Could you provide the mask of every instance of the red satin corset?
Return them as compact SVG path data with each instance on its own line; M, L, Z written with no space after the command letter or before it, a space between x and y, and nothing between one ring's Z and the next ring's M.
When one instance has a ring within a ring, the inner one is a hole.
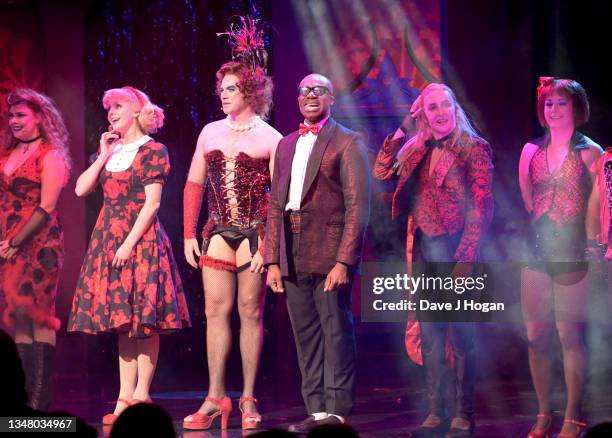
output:
M549 169L546 151L548 147L544 146L539 148L534 155L530 164L530 175L533 191L533 207L532 221L534 222L545 214L558 225L583 221L585 214L590 189L589 174L582 160L579 150L570 149L562 165L552 174Z
M242 151L234 157L227 156L217 149L205 154L208 171L208 209L209 217L215 224L232 225L242 229L252 228L265 222L267 211L270 185L269 158L253 158Z

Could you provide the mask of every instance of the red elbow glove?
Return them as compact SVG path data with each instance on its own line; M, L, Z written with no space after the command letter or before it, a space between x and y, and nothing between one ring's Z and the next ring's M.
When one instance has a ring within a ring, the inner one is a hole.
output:
M196 238L196 229L201 207L204 190L204 185L187 180L184 190L184 206L184 238L187 239Z

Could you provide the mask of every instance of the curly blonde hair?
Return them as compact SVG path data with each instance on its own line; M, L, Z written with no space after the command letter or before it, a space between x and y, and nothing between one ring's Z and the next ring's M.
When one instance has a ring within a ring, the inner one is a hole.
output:
M47 142L55 146L61 155L65 164L68 174L72 166L72 162L68 145L69 135L61 113L54 101L49 97L28 88L22 88L12 91L6 98L7 105L9 108L15 105L22 104L26 105L40 117L41 121L39 127L42 138ZM13 136L9 129L7 131L7 140L5 149L9 150L15 147L20 141Z
M107 90L104 94L102 101L104 109L108 110L113 102L122 101L127 101L136 105L139 109L139 114L137 120L142 131L146 134L153 134L163 127L164 123L164 111L158 106L152 103L149 97L142 91L130 86L124 86L124 87Z

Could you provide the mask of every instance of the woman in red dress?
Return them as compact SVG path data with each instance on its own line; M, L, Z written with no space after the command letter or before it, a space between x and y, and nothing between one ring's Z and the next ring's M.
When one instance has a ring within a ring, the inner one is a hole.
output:
M147 95L132 87L107 90L103 98L103 107L108 110L109 132L102 133L98 154L88 169L80 175L76 185L76 195L83 196L89 194L100 181L104 194L104 202L93 231L79 278L67 330L93 334L111 332L119 334L119 355L120 391L114 412L103 417L103 424L112 424L120 413L130 404L150 401L149 390L154 374L159 351L159 333L175 331L190 324L182 286L168 237L157 217L163 185L170 169L167 148L147 135L156 132L163 124L163 111L151 102Z
M55 299L58 281L64 258L63 235L55 207L61 191L67 181L71 163L67 146L68 134L63 120L58 109L51 99L30 89L18 89L7 96L8 112L8 137L0 150L0 290L5 296L7 307L4 314L4 323L15 330L15 340L21 356L26 374L27 390L31 407L46 411L50 402L50 378L57 331L61 324L55 313Z
M551 333L557 331L562 349L567 399L564 415L565 419L559 438L578 437L586 425L580 421L580 408L586 373L586 349L584 343L584 334L589 288L585 258L585 218L597 161L603 149L575 129L589 119L589 106L584 88L574 80L541 77L537 95L538 119L547 132L544 137L525 143L519 163L519 181L524 204L531 217L533 238L529 239L530 245L529 261L521 273L521 304L527 331L530 370L539 406L536 423L529 434L529 438L551 437L552 419L551 395L553 385Z

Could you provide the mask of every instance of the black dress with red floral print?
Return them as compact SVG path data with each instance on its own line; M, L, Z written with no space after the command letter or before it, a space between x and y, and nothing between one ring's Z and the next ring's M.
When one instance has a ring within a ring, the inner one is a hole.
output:
M40 231L20 247L14 259L10 260L0 258L0 293L4 295L6 306L3 317L5 325L12 328L17 317L28 318L37 324L56 330L60 328L60 321L55 315L55 299L59 277L64 259L63 233L56 211L52 211L50 218ZM12 239L28 221L41 201L41 178L43 161L47 153L56 149L53 145L44 142L39 145L38 150L10 175L3 173L4 166L10 154L0 155L0 240Z
M146 337L155 332L176 330L190 325L186 300L168 236L157 217L132 250L132 256L122 268L113 268L111 264L116 252L130 232L145 201L145 186L154 183L163 184L170 168L167 149L164 145L150 141L140 147L130 167L123 171L111 172L103 168L100 179L104 194L103 205L94 228L79 278L68 324L68 330L94 334L102 332L128 333L132 337Z

